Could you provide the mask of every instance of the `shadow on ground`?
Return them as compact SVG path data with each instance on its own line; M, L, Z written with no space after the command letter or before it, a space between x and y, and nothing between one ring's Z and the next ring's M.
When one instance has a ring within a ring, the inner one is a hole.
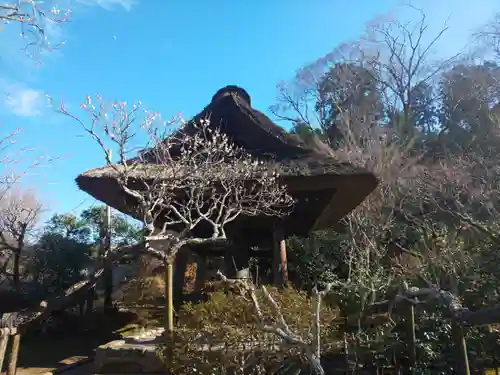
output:
M131 312L113 312L108 314L100 313L96 313L86 319L85 324L75 324L72 326L67 325L60 327L55 331L49 332L45 334L31 332L22 337L18 360L18 369L35 368L56 368L68 363L61 362L68 359L76 360L92 356L96 347L121 337L118 331L125 326L137 322L137 315ZM6 353L6 359L3 366L6 367L10 353Z

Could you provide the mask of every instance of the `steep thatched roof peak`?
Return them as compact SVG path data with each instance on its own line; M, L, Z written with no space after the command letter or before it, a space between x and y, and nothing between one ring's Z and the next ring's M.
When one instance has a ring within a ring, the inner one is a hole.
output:
M247 91L240 87L235 85L228 85L218 90L213 96L211 102L212 103L220 98L231 94L236 95L240 98L245 101L248 106L251 106L251 100L250 96Z
M241 87L234 85L228 85L217 91L208 105L190 121L191 125L203 119L210 119L211 126L218 128L229 136L232 142L245 149L251 154L257 157L272 158L276 160L292 159L307 156L314 154L314 150L307 146L301 138L287 132L281 127L274 123L268 116L252 107L249 93ZM196 126L192 130L188 127L187 132L196 131Z

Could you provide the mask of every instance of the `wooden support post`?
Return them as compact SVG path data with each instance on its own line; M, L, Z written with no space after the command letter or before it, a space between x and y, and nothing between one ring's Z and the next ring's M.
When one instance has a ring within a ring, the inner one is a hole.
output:
M113 309L113 301L112 297L113 293L113 264L109 261L108 257L111 250L111 207L106 205L105 226L105 242L104 240L105 247L104 256L105 254L104 263L104 272L103 276L104 290L104 309L109 311Z
M195 292L200 292L203 288L205 284L207 276L207 257L204 255L198 255L197 258L196 278L195 281Z
M171 262L166 263L165 273L166 303L165 305L166 309L166 325L165 330L167 334L170 339L173 335L173 310L174 312L173 303L174 300L173 295L173 266Z
M174 331L174 323L173 319L174 307L174 272L173 265L171 259L165 263L165 275L164 279L165 283L165 298L166 296L165 311L164 324L165 332L163 333L165 341L166 347L164 354L164 361L166 368L166 372L170 373L169 369L170 369L172 365L173 353Z
M453 321L452 324L452 337L453 337L456 350L455 359L455 373L461 375L470 375L470 371L468 357L468 353L466 341L464 333L464 328L460 326L457 322Z
M416 345L415 322L415 312L414 305L410 303L406 303L404 307L405 315L406 339L406 352L407 360L405 364L404 374L414 374L416 365Z
M5 334L0 336L0 372L2 371L6 350L8 343L9 339L9 335L7 334Z
M17 370L17 363L19 351L20 341L21 337L20 333L16 333L13 337L11 350L8 368L7 371L7 375L15 375Z
M112 295L113 293L113 264L107 260L109 254L111 250L111 207L107 204L102 221L100 237L101 242L100 247L100 259L103 264L104 270L103 279L104 303L104 311L110 311L113 307ZM106 160L108 165L111 163L112 155L112 150L107 150Z
M286 287L288 283L288 275L287 260L286 245L284 233L283 221L280 220L275 223L273 230L273 240L274 245L273 250L273 277L275 286Z

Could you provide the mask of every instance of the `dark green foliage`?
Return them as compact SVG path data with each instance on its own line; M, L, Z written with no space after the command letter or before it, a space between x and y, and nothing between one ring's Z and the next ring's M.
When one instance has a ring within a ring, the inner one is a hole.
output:
M295 122L290 133L295 134L301 138L307 145L311 145L315 137L319 137L320 139L324 139L323 133L322 133L321 129L311 127L310 125L304 122Z
M346 277L345 273L344 254L348 245L346 236L332 232L317 232L312 234L309 238L300 238L296 237L288 239L287 244L287 253L289 268L289 273L291 281L303 290L311 290L311 288L318 284L329 282L339 277Z
M130 244L139 240L141 236L141 231L140 227L130 222L128 218L121 214L112 213L111 218L111 233L112 243L119 245L125 245ZM104 223L102 221L105 215L106 207L104 206L95 206L82 212L80 216L90 230L91 241L98 242L100 229Z
M80 280L84 275L86 269L97 256L99 244L100 232L103 225L102 221L106 210L106 206L97 206L83 211L79 217L72 214L56 214L48 222L41 237L35 246L36 251L30 266L33 277L52 291L60 291ZM114 213L111 218L111 229L112 243L118 245L132 244L140 238L140 228L130 222L123 215Z
M52 292L60 292L81 279L83 275L81 271L87 267L91 261L90 254L91 249L88 244L80 242L72 238L65 237L59 233L55 232L47 232L42 237L37 245L36 254L32 266L32 271L36 280L44 285Z
M87 243L90 235L91 235L91 229L86 221L81 218L79 218L72 214L55 214L49 221L45 229L45 233L56 233L60 235L65 238L72 239L81 243Z
M343 144L345 135L343 124L346 120L357 126L373 126L382 118L383 108L380 96L379 84L375 72L359 65L350 63L336 63L323 75L318 88L318 98L316 104L316 110L320 115L321 121L320 128L333 147L337 147Z

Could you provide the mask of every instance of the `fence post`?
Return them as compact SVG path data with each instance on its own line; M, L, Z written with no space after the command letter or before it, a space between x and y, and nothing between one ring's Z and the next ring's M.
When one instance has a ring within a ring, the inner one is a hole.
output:
M415 323L415 309L413 303L406 302L404 305L406 340L405 346L407 359L405 366L404 373L410 375L414 373L416 365L416 346Z
M17 371L17 364L19 349L21 336L20 333L16 333L13 337L11 350L8 368L7 371L7 375L15 375Z
M0 372L2 371L5 354L9 339L9 333L7 329L0 329Z
M470 371L468 357L468 353L466 341L464 333L464 328L460 326L457 322L453 320L452 325L452 335L455 345L456 349L455 360L456 373L460 375L470 375Z

